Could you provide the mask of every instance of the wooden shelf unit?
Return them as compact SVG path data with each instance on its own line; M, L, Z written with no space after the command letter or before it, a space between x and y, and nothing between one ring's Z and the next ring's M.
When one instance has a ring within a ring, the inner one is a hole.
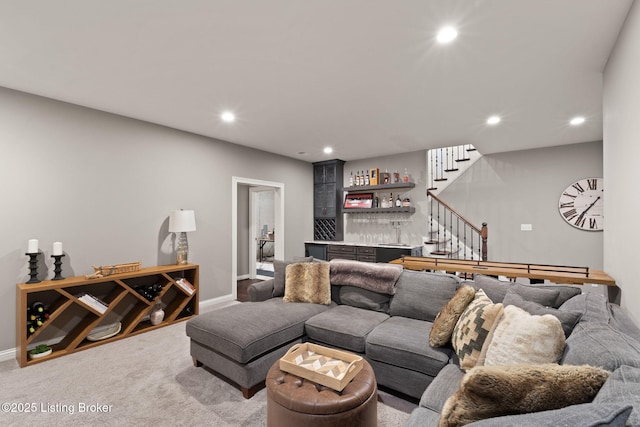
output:
M34 284L18 283L16 290L16 357L19 365L23 367L107 343L189 319L198 314L199 266L195 264L185 264L143 268L135 272L116 274L101 278L87 279L82 276L53 281L49 280ZM35 302L42 302L49 310L49 317L31 336L27 335L27 309ZM115 336L97 341L91 341L86 338L95 327L121 321L121 330ZM101 313L78 299L76 295L87 292L108 304L106 311ZM52 343L52 354L41 358L30 360L27 351L41 343ZM151 302L136 291L136 287L150 285L157 283L162 284L162 289ZM145 318L158 301L162 303L165 314L163 321L157 325L153 325ZM176 283L176 279L185 278L197 289L191 295Z

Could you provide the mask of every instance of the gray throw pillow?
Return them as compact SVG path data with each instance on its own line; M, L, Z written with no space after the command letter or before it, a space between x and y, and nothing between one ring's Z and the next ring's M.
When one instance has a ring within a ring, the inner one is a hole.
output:
M554 289L548 289L540 288L529 285L514 283L510 289L514 291L528 301L531 301L547 307L553 307L559 295L559 291Z
M278 260L274 260L274 282L273 297L282 297L285 293L285 289L286 267L290 264L304 262L312 262L314 257L293 257L293 259L288 261Z
M544 306L549 306L554 307L561 291L557 289L549 288L532 285L527 285L515 282L504 281L488 276L476 274L473 281L473 287L477 290L482 289L489 298L495 303L503 302L505 296L508 290L513 290L520 295L526 300L535 302Z
M557 309L547 307L532 301L527 301L513 290L510 289L507 293L503 301L504 306L513 305L520 308L533 315L540 315L551 314L560 320L565 337L569 337L569 336L580 319L582 313L578 311L561 311Z
M534 284L532 285L525 285L534 288L548 289L553 290L557 290L559 293L558 297L553 305L550 305L554 308L559 308L563 303L577 295L580 295L582 292L582 285L570 285L548 284Z
M469 282L476 290L482 289L489 298L495 303L502 303L507 291L512 283L501 281L495 278L479 274L476 274L473 281Z

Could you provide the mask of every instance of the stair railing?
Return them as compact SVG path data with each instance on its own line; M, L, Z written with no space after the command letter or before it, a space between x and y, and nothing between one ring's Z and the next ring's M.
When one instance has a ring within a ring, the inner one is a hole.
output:
M429 200L429 211L430 209L428 232L430 241L424 243L436 244L436 250L431 253L435 255L445 255L452 258L469 259L478 259L487 262L488 252L487 246L488 230L486 221L480 228L475 226L434 194L431 190L427 190L427 196Z

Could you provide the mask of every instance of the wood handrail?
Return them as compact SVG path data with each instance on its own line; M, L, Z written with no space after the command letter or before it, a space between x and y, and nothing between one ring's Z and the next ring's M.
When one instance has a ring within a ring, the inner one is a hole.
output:
M437 200L439 204L443 205L446 209L450 211L467 224L475 231L480 234L482 233L482 229L477 227L445 202L434 194L431 190L427 190L427 195ZM483 223L483 228L486 228L486 223Z
M548 280L555 283L574 284L598 284L610 286L616 286L616 281L603 271L592 269L588 267L577 267L557 265L522 263L500 262L492 262L469 260L444 259L427 257L404 256L389 263L404 265L405 270L425 270L445 271L451 273L459 272L497 276L502 275L514 280L518 278L528 278Z

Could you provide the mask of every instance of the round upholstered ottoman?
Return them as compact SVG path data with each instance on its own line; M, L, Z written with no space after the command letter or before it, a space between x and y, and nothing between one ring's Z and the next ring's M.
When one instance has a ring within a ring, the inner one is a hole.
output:
M267 427L296 426L355 426L364 427L377 425L377 385L373 370L369 364L363 360L363 368L343 390L339 392L289 373L284 372L279 369L279 362L275 363L269 371L266 378L267 398Z

